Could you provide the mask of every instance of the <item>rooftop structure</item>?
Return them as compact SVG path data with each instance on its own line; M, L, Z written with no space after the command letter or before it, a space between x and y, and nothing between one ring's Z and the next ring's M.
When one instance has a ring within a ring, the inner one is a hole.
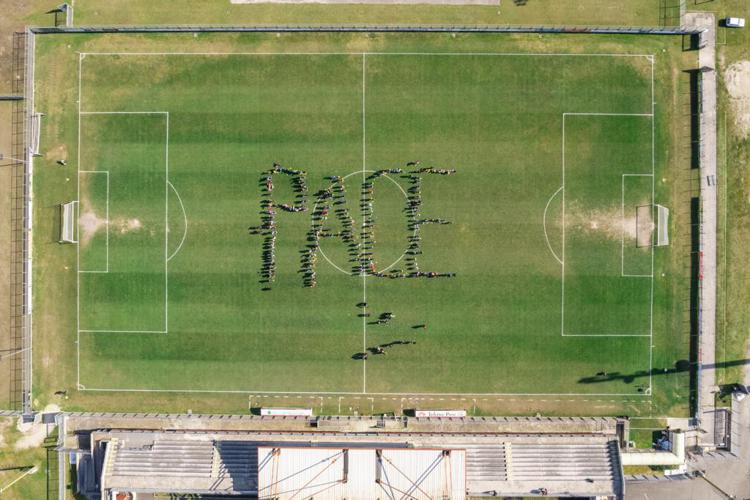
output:
M146 494L167 493L238 496L265 498L464 498L468 496L511 496L550 495L564 497L590 497L623 498L624 486L618 442L611 434L476 434L468 431L451 433L383 433L378 436L352 432L270 432L112 431L92 432L88 450L79 452L79 489L90 498L117 498L118 493Z

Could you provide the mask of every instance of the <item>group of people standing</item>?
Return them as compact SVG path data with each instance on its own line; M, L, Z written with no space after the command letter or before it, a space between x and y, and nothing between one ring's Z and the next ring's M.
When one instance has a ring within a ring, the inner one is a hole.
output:
M354 238L354 221L350 216L346 206L344 180L337 176L333 176L329 187L316 193L316 203L311 216L312 221L307 236L306 248L302 252L300 272L303 276L303 286L308 287L313 287L317 285L317 278L315 268L317 261L317 255L320 245L320 238L339 237L346 243L351 260L356 261L359 254L359 245ZM342 231L334 232L328 229L323 229L323 225L330 213L332 207L336 218L342 226Z
M307 210L306 203L307 186L304 181L305 171L286 168L275 162L271 170L263 172L259 184L261 188L260 214L261 226L252 226L248 228L249 234L260 234L264 236L262 251L261 283L265 285L265 290L269 289L269 284L275 280L276 272L276 256L275 252L277 233L277 228L275 219L276 213L276 208L289 212L302 212ZM296 198L296 204L275 204L271 197L274 189L273 176L278 173L292 176L292 185Z
M456 169L436 169L430 168L419 168L404 176L411 184L407 191L407 202L404 210L407 217L407 227L412 233L409 237L409 244L405 258L407 273L393 272L387 276L391 278L414 278L425 277L430 278L455 277L457 273L447 272L423 272L419 270L417 256L422 254L420 229L423 224L451 224L451 222L440 218L420 218L420 210L422 203L421 190L422 176L417 174L425 173L443 175L455 175ZM421 162L408 162L408 166L417 167Z
M360 209L362 221L358 234L359 238L355 238L354 222L347 207L344 179L338 176L329 176L330 184L326 189L318 191L305 246L301 253L301 272L305 288L317 286L316 266L321 237L339 237L346 244L352 275L368 275L393 279L423 277L431 278L456 277L455 273L421 272L416 257L422 253L420 229L423 224L451 224L447 220L436 218L420 218L422 174L452 175L456 173L456 169L437 169L429 167L414 169L402 176L412 185L408 188L406 208L407 227L412 233L408 238L409 244L405 258L406 270L394 269L386 273L378 271L373 256L375 242L375 219L373 213L374 181L381 176L403 174L402 168L381 169L373 172L364 179L360 193ZM267 288L276 278L276 209L294 213L306 211L307 186L304 179L305 171L287 168L275 162L271 170L264 171L260 178L261 196L261 225L248 228L250 233L264 235L262 255L261 282ZM290 176L293 190L296 196L295 203L274 203L272 196L274 189L274 176L280 174ZM337 232L322 228L332 210L342 228ZM419 167L420 161L408 162L406 167Z
M367 360L370 355L387 355L387 349L397 345L416 345L417 341L415 340L396 340L386 343L382 343L368 348L363 352L358 352L351 357L354 359L363 360ZM395 314L391 312L384 312L379 315L377 320L370 322L370 324L381 325L388 325L395 318ZM366 312L367 303L363 303L357 304L358 307L362 306L363 310L362 315L370 316L370 313ZM420 328L424 329L426 325L422 324L411 327L414 329Z

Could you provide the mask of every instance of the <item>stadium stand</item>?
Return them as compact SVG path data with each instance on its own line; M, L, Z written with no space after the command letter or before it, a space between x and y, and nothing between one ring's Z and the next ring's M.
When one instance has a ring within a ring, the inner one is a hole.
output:
M564 434L548 433L472 433L469 425L463 433L238 431L234 432L114 430L94 431L78 450L78 489L90 499L110 499L124 493L143 495L176 493L198 495L247 496L262 498L307 498L314 492L314 499L341 498L379 498L389 490L408 492L407 498L464 498L468 496L535 496L623 498L624 485L618 440L609 432ZM330 486L313 490L315 485Z

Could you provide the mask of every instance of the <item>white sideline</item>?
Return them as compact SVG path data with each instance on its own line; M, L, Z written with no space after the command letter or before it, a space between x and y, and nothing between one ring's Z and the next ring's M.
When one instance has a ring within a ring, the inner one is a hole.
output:
M483 397L499 397L516 396L520 397L531 396L543 396L558 397L575 396L632 397L643 398L652 396L649 391L642 393L515 393L471 393L405 392L367 392L366 396L400 396L406 398L426 396L447 397L457 397L465 399L472 396ZM148 393L197 393L220 394L259 394L282 395L303 395L316 396L339 395L363 396L363 392L349 391L270 391L236 390L170 389L129 389L95 388L79 387L80 391L101 392L125 392Z
M105 250L105 270L83 270L79 268L78 273L109 273L109 243L110 221L109 215L110 195L110 184L109 171L103 170L99 171L91 170L82 170L78 169L78 182L80 185L80 174L106 174L106 195L105 218L105 241L106 245ZM80 199L79 202L79 212L76 220L77 232L80 233Z
M381 55L386 56L390 55L409 56L500 56L561 57L643 57L649 59L653 56L649 54L603 53L534 53L512 52L356 52L337 51L328 52L324 51L320 52L214 52L199 51L195 52L181 52L81 52L85 56L257 56L308 56L312 55L329 56L336 56Z
M655 195L655 83L655 79L654 75L655 71L655 56L650 57L651 65L651 113L652 117L651 121L652 163L652 204L656 204ZM649 395L653 390L653 350L654 346L653 335L653 313L654 291L654 250L652 246L651 261L651 275L652 273L650 292L650 315L649 332L650 336L649 347L649 388L648 386Z
M80 271L80 243L76 247L76 342L76 386L81 389L80 376ZM84 55L79 53L78 62L78 83L77 116L77 146L76 183L77 193L76 198L80 203L80 182L79 178L81 154L81 102L82 96L81 92L82 88L82 62Z
M651 285L651 332L647 335L580 335L564 334L564 327L565 207L565 171L564 167L565 145L565 115L641 116L652 117L652 179L655 163L653 122L654 114L654 77L653 56L649 54L617 54L607 53L585 54L547 53L440 52L289 52L285 53L259 52L80 52L79 56L78 81L78 161L80 169L81 115L96 114L165 114L167 133L165 149L167 178L165 185L165 225L168 224L168 191L170 187L168 168L169 130L169 111L81 111L82 93L82 59L87 56L278 56L286 55L291 56L362 56L362 149L363 179L365 174L366 164L365 68L367 55L376 56L478 56L581 57L645 57L652 62L652 113L563 113L562 128L563 143L562 148L563 167L561 192L563 197L562 215L563 221L562 258L552 252L562 267L563 306L561 314L562 336L629 337L642 337L647 336L652 338L649 363L652 367L653 347L653 277ZM363 392L345 392L297 391L293 392L275 391L216 390L111 389L105 388L86 388L80 384L80 333L168 333L168 286L165 286L165 331L93 330L80 330L80 272L78 277L77 316L77 383L80 390L113 392L215 393L268 394L352 395L361 394L377 396L455 396L459 397L474 396L601 396L617 397L634 396L639 397L651 397L651 375L649 375L649 388L643 393L435 393L408 393L366 392L366 361L363 361ZM168 261L177 253L167 256L168 231L165 231L165 280L168 280ZM363 317L363 349L366 349L367 337L366 318ZM363 301L366 301L366 273L363 273ZM186 238L184 233L178 251ZM652 276L653 272L653 255L652 251ZM652 182L652 200L654 187ZM80 184L78 188L80 200ZM183 205L183 214L186 219Z

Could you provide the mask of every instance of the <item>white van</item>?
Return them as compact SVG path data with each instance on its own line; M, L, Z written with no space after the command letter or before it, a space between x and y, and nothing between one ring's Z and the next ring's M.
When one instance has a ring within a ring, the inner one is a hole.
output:
M745 20L744 18L734 17L730 17L726 18L725 23L726 27L735 28L743 28L745 25Z

